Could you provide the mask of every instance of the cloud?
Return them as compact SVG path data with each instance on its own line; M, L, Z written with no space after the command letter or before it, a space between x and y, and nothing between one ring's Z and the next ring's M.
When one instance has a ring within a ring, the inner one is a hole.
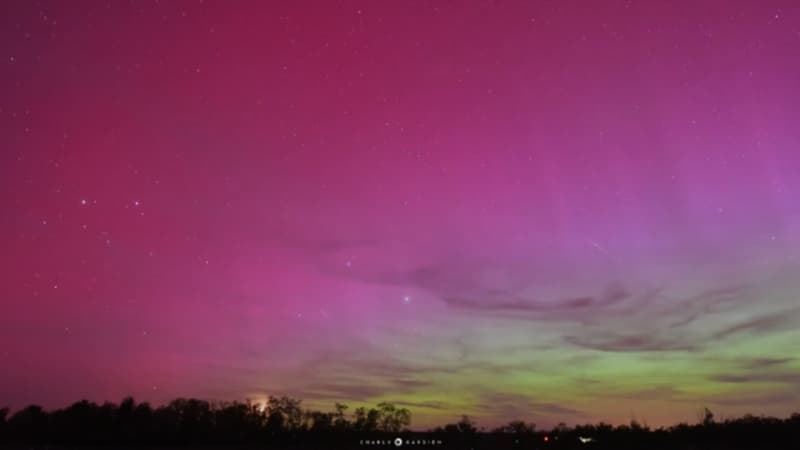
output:
M775 373L760 373L738 374L720 374L711 376L710 379L714 381L729 383L775 383L788 384L800 386L800 372L779 372Z
M564 340L574 345L589 349L602 351L615 352L662 351L691 351L696 348L694 344L678 337L667 338L652 334L627 334L617 335L617 334L572 336L565 336Z
M743 406L751 408L755 405L761 406L764 405L775 405L787 403L794 403L798 398L796 386L776 391L772 390L768 392L760 393L742 393L735 395L720 395L708 398L709 402L715 404L729 406Z
M423 401L419 402L405 401L395 400L390 402L398 406L411 408L430 409L443 410L449 408L450 406L449 404L444 402L438 401Z
M528 396L496 392L490 392L480 395L476 408L480 411L482 415L495 415L499 417L515 418L525 420L529 420L536 417L545 416L551 420L553 415L562 418L567 416L574 417L580 417L584 415L582 412L550 401L538 401Z
M365 401L388 394L407 394L430 386L431 382L426 380L405 377L395 378L373 379L356 375L341 380L328 382L315 378L302 380L302 391L310 398L325 398L343 401Z
M685 397L685 392L682 391L674 386L664 385L641 390L627 391L613 394L614 397L621 398L619 397L633 399L638 401L657 400L674 400Z
M602 351L621 352L660 351L697 351L708 345L742 333L766 334L791 328L800 316L800 309L794 309L749 319L730 325L721 325L716 321L708 321L693 327L689 325L695 323L698 316L712 313L704 312L711 305L720 305L720 299L712 296L703 297L695 296L699 303L692 306L683 303L684 310L648 308L643 306L642 310L629 316L610 319L604 324L582 327L570 334L564 334L564 341L584 348ZM750 364L765 366L782 362L764 359ZM692 319L676 322L681 315ZM699 299L709 300L708 304Z
M304 387L299 389L289 389L292 394L301 398L318 399L327 399L337 401L355 401L359 402L366 401L380 395L384 392L385 388L379 385L361 382L353 383L323 383L309 382L304 384Z
M721 339L736 334L745 332L762 334L784 329L791 328L795 325L800 314L800 308L789 310L766 315L747 320L731 326L722 329L713 334L714 338Z
M608 284L600 295L555 299L545 301L533 299L507 291L496 289L478 289L482 296L473 295L469 297L443 295L442 299L444 303L453 308L483 312L508 313L534 313L567 315L572 314L580 314L588 310L609 307L629 298L630 294L621 283L615 281ZM531 315L525 315L524 318L531 318Z
M756 358L743 363L742 364L745 368L754 369L758 369L777 366L780 365L784 365L794 360L794 358Z
M749 295L749 290L753 287L743 284L719 286L702 291L684 298L676 298L668 297L669 303L658 312L675 319L668 326L672 328L683 327L708 315L722 312L725 307L734 308L744 302Z
M696 292L674 294L675 288L664 286L643 286L639 283L612 279L595 292L559 297L552 285L545 280L546 289L539 289L536 280L543 280L534 269L547 270L536 262L501 265L483 264L473 261L453 261L449 264L429 264L405 270L383 270L380 266L348 271L345 276L365 282L425 290L441 300L446 307L478 320L496 319L564 325L550 337L590 350L620 352L666 351L695 351L742 332L771 332L786 326L789 320L781 313L726 326L725 316L735 314L739 317L749 309L761 286L757 283L741 282L707 287ZM564 291L575 291L575 286L565 286Z
M326 269L333 275L357 282L421 290L440 300L453 320L487 321L494 320L523 322L509 326L525 327L527 322L537 327L538 339L547 339L551 342L565 342L588 350L610 352L697 351L743 333L766 334L785 329L796 323L794 312L778 311L779 303L764 300L757 308L753 302L775 291L767 291L766 280L748 280L717 284L700 282L690 273L670 285L662 279L644 283L639 279L609 276L607 281L589 285L590 278L577 273L582 261L542 260L517 256L491 260L449 257L433 250L426 261L393 259L391 263L357 264L345 270L341 262ZM312 251L331 254L347 248L381 254L400 243L352 239L311 245ZM563 280L563 287L553 286L553 279ZM554 329L542 332L540 324Z
M363 282L401 286L425 290L440 298L447 307L467 313L476 313L482 316L528 321L560 321L602 326L616 323L625 318L628 323L638 320L637 326L648 324L647 330L641 329L642 334L673 328L680 330L705 317L737 308L747 301L752 286L744 283L712 287L692 295L680 297L669 295L664 287L641 288L636 293L619 280L611 280L598 292L584 295L559 297L552 295L536 294L535 275L530 267L510 266L502 267L471 265L461 262L446 266L429 265L407 270L393 271L369 270L363 271L349 271L347 275ZM599 345L622 350L626 348L636 349L650 347L648 343L636 344L637 337L620 336L613 340ZM657 344L652 346L686 349L688 345L671 343L667 345ZM488 277L484 274L496 272L502 276Z

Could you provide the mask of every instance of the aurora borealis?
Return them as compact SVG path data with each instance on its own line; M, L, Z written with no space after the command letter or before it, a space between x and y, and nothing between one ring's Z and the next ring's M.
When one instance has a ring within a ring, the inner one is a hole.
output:
M519 418L539 424L642 421L655 426L695 420L704 406L725 417L751 413L783 416L800 409L800 276L800 7L792 1L609 2L220 2L209 1L3 2L0 20L0 184L2 195L0 271L0 406L62 406L80 398L117 401L126 395L157 403L181 396L226 400L291 395L320 408L392 401L412 410L415 428L444 423L466 413L488 426Z

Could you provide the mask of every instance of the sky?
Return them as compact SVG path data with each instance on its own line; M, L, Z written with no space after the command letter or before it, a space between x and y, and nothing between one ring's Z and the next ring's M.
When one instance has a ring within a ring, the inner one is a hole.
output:
M543 426L592 422L626 423L633 419L654 426L696 421L704 406L725 418L749 413L787 416L800 405L800 150L800 4L790 1L422 2L292 2L138 1L2 2L0 17L0 405L62 407L80 399L118 401L126 395L159 404L176 397L262 401L270 395L292 395L311 408L331 409L336 401L355 406L391 401L411 409L414 429L448 423L467 413L485 427L520 418Z

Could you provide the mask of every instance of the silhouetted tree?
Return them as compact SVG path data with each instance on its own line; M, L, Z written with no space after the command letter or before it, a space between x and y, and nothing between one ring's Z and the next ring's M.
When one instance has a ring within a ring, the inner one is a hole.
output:
M478 430L473 421L467 415L463 415L460 421L456 424L459 433L466 434L472 434L477 432Z
M355 431L370 432L377 430L378 426L379 412L375 409L367 409L363 407L359 407L354 412L354 427Z
M266 422L265 416L258 406L249 401L245 403L236 402L220 404L214 411L214 419L217 441L227 443L243 443L255 440L264 426Z
M152 445L175 444L266 444L268 448L285 449L351 448L358 437L378 435L391 440L399 433L408 436L431 436L403 430L410 422L410 411L390 403L379 403L376 408L359 407L350 422L345 414L347 406L336 403L333 413L301 408L300 400L283 397L272 397L264 409L250 401L214 404L201 400L179 398L155 409L146 403L139 404L132 398L125 398L119 404L109 403L97 404L83 400L62 409L46 411L35 404L9 415L8 409L0 409L0 444L72 446L99 444L104 447L131 444ZM785 419L748 415L735 419L715 420L710 410L704 410L701 420L691 425L684 423L654 430L635 422L615 427L602 423L569 427L562 423L547 432L535 430L535 425L517 419L488 433L479 431L471 419L465 415L456 423L436 428L432 433L459 448L489 449L502 448L540 448L546 436L549 448L556 449L588 448L621 450L646 448L655 450L800 448L800 413Z
M350 424L346 417L346 411L348 408L348 406L339 402L335 403L334 423L334 427L339 431L343 431L347 429L350 425Z
M304 423L304 415L301 406L301 401L297 399L293 399L288 397L276 397L270 396L268 400L267 408L270 419L277 420L276 424L280 422L281 428L285 428L291 431L297 431L301 430Z
M137 406L135 400L131 397L127 397L122 400L117 409L115 416L115 423L114 431L118 436L122 436L124 440L129 441L133 440L137 435L138 430L135 428L134 417L134 413Z
M704 426L709 426L714 424L714 413L707 408L704 408L704 413L702 422Z
M307 428L312 431L317 432L330 432L333 428L333 421L334 417L332 413L328 413L316 411L307 411L305 412L308 425Z
M458 435L467 434L473 434L478 431L474 423L467 415L463 415L460 420L456 423L447 424L442 427L438 427L433 430L434 433L443 433L451 435L460 434Z
M132 427L135 431L136 435L130 442L142 442L147 441L149 437L153 436L154 428L153 410L149 403L145 402L136 405L133 411L132 418Z
M505 425L499 427L494 430L495 432L506 433L522 434L526 434L535 433L536 425L532 423L528 424L521 420L514 420Z
M377 419L379 430L387 432L399 432L404 427L410 425L410 412L404 408L397 408L394 404L386 402L378 403L378 417Z
M21 442L34 443L40 443L45 441L49 430L48 424L49 420L48 414L44 411L42 407L37 405L32 405L14 413L8 421L8 426L12 435L12 440Z

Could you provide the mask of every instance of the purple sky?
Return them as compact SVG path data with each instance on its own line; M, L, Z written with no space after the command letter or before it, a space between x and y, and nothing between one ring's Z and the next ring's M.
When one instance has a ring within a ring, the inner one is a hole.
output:
M789 414L800 399L800 364L794 357L800 337L800 150L800 9L797 2L385 2L13 2L0 15L0 186L1 190L0 406L61 406L82 398L117 401L126 394L158 403L179 396L232 400L288 393L325 410L338 400L356 406L390 400L409 407L419 428L470 414L486 425L522 418L539 423L647 420L652 426L693 419L704 405L724 414Z

